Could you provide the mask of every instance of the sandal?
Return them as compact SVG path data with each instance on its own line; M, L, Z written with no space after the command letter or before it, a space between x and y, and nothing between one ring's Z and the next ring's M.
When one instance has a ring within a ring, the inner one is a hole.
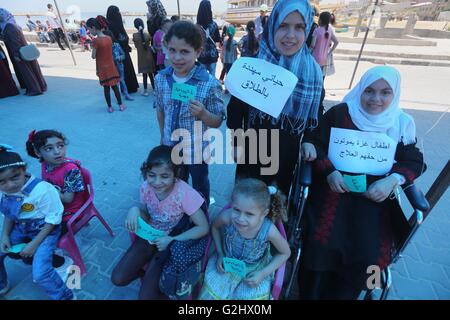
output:
M124 111L126 108L126 106L122 104L122 105L119 106L120 111Z
M108 107L108 109L107 109L109 113L113 113L114 109L112 107Z

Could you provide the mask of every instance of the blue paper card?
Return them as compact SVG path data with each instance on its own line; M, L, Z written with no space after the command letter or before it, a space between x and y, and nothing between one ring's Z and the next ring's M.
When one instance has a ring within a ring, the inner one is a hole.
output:
M366 175L347 175L343 174L344 182L351 193L352 192L359 193L363 193L367 191L367 188Z

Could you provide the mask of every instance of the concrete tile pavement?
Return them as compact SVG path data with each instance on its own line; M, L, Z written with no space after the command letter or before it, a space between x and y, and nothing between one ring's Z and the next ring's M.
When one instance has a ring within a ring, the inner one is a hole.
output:
M95 204L115 232L113 239L96 219L76 236L89 273L81 279L81 290L77 290L78 299L136 299L139 288L138 280L124 288L115 288L109 280L112 269L129 244L128 234L124 227L124 220L128 209L138 203L138 189L141 182L139 167L151 148L159 143L159 132L151 97L145 97L135 94L135 101L127 102L128 110L107 114L102 90L96 79L92 62L87 53L75 53L79 63L77 67L70 65L70 56L62 56L63 52L49 49L42 52L41 63L50 89L45 95L34 97L18 96L0 100L0 117L3 121L0 130L1 141L10 144L20 152L29 165L29 171L39 175L39 163L26 155L24 144L31 129L55 128L63 132L69 139L68 156L81 160L83 165L91 171L96 193ZM450 299L450 256L448 251L450 219L448 190L404 254L405 258L394 267L394 286L389 299ZM449 73L434 73L419 67L400 67L404 79L402 100L415 108L410 111L416 119L420 139L449 104L441 93L445 91L445 84L440 81L449 78ZM425 156L429 169L417 182L423 190L427 190L449 157L448 142L450 138L448 114L439 125L424 138ZM19 262L8 260L7 267L13 289L6 295L5 299L47 299L46 294L31 281L31 268ZM234 179L234 165L211 165L210 172L212 195L217 203L211 206L210 214L215 215L227 203ZM340 99L345 91L337 88L345 88L350 78L353 64L339 61L336 66L337 74L327 79L327 103L332 106ZM357 77L371 65L362 62Z

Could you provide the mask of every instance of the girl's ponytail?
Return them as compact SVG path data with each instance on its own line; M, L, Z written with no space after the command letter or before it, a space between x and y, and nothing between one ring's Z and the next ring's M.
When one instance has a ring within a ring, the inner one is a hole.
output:
M277 190L275 192L271 191L271 199L270 210L269 215L273 222L275 222L279 219L280 219L284 222L288 221L287 213L286 200L286 196L279 190L273 187L269 187L269 190L273 190L273 189Z
M39 157L36 153L35 149L33 145L34 141L33 140L36 134L36 130L34 130L29 133L28 139L26 142L26 150L28 155L34 158L40 159L39 158Z
M143 28L140 28L139 31L142 43L144 49L147 50L147 47L145 45L145 39L144 35Z
M319 25L325 27L326 32L325 33L325 38L328 39L329 37L329 33L328 31L329 25L331 21L331 13L327 11L323 12L322 12L319 17Z
M144 27L144 23L142 19L140 18L136 18L134 21L134 25L135 27L138 31L140 35L141 40L144 50L147 50L147 48L145 44Z

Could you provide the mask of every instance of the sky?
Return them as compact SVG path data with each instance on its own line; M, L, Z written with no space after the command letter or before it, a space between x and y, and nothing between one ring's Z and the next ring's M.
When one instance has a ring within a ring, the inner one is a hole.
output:
M72 5L77 5L81 11L88 12L100 12L105 11L109 5L117 5L122 11L137 12L147 12L146 0L56 0L59 6L61 11L65 10ZM0 7L5 8L14 13L42 13L46 11L46 3L53 3L53 0L0 0ZM181 12L192 13L196 13L197 11L200 0L179 0ZM227 6L227 0L210 0L212 4L213 12L217 14L225 13ZM177 0L161 0L166 9L170 13L177 13ZM323 3L338 2L340 0L323 0Z
M77 5L81 11L88 12L106 11L107 7L111 5L117 5L122 11L137 12L147 12L146 0L56 0L61 11L66 9L71 5ZM53 0L0 0L0 7L5 8L14 13L24 13L28 12L35 13L39 13L47 11L46 7L47 3L53 3ZM200 2L200 0L179 0L181 12L196 13ZM226 0L211 0L213 11L215 13L221 13L226 11ZM161 0L161 1L168 12L173 13L177 12L177 0Z

